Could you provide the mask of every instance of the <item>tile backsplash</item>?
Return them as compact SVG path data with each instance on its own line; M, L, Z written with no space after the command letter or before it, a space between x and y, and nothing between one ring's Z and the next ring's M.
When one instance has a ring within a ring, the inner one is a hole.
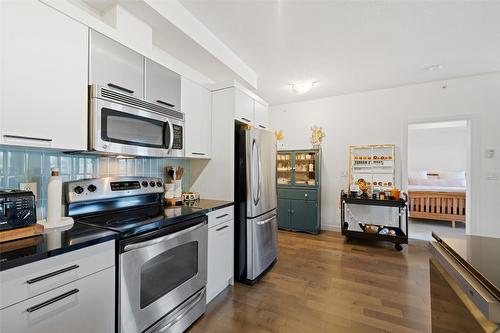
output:
M112 176L144 176L159 177L166 179L166 166L181 166L185 170L182 183L183 191L188 191L190 187L190 165L189 160L172 158L148 158L118 159L114 157L103 157L91 155L77 155L48 150L15 148L10 148L1 147L0 152L0 188L18 189L20 183L31 182L37 182L37 219L43 219L46 215L48 178L50 174L51 168L58 167L63 181L68 181L89 178Z

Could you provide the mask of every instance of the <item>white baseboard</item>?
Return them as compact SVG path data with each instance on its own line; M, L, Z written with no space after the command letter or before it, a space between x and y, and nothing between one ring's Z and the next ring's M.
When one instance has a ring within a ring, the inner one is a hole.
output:
M322 225L321 228L321 230L332 231L340 232L341 231L340 226L336 225Z

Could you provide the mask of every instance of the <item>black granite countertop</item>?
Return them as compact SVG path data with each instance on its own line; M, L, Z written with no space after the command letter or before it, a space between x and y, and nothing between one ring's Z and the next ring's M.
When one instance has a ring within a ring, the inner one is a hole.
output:
M46 229L42 235L0 243L0 271L5 270L40 260L58 255L117 238L121 235L119 232L97 227L84 223L78 223L77 221L71 226L52 229ZM233 202L216 200L203 199L181 206L165 207L164 212L164 216L160 224L166 224L187 219L206 214L212 211L233 205Z
M182 207L189 208L197 210L204 210L206 214L207 213L215 210L231 206L233 205L233 202L229 201L216 200L208 199L201 199L196 201L190 202L186 202L184 206L179 206ZM177 207L171 207L174 208L179 208Z
M441 237L433 233L433 236L442 247L487 289L500 301L500 268L498 256L500 252L500 238L487 237L481 236L466 235L463 239Z
M117 238L118 234L112 231L91 226L75 222L73 225L61 228L45 229L43 234L36 236L0 243L0 271L6 270L12 268L79 249L107 241Z

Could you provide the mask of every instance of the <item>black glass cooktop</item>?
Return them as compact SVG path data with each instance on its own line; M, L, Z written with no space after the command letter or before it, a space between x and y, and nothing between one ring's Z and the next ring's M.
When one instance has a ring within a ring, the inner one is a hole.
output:
M498 256L500 253L500 238L467 235L464 239L445 238L441 238L437 235L433 235L445 248L449 252L495 296L500 300L500 262Z
M111 230L120 233L121 237L125 237L142 233L160 228L186 220L206 213L199 209L194 209L186 206L171 208L165 208L162 204L152 205L100 214L95 214L82 217L76 217L75 220L79 222Z

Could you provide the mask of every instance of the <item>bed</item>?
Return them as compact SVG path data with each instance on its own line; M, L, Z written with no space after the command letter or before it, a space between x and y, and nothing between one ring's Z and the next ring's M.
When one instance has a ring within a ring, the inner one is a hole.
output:
M421 219L429 219L437 221L451 221L453 229L457 221L465 224L466 204L466 195L465 172L442 173L414 172L409 174L408 185L408 197L409 217Z

